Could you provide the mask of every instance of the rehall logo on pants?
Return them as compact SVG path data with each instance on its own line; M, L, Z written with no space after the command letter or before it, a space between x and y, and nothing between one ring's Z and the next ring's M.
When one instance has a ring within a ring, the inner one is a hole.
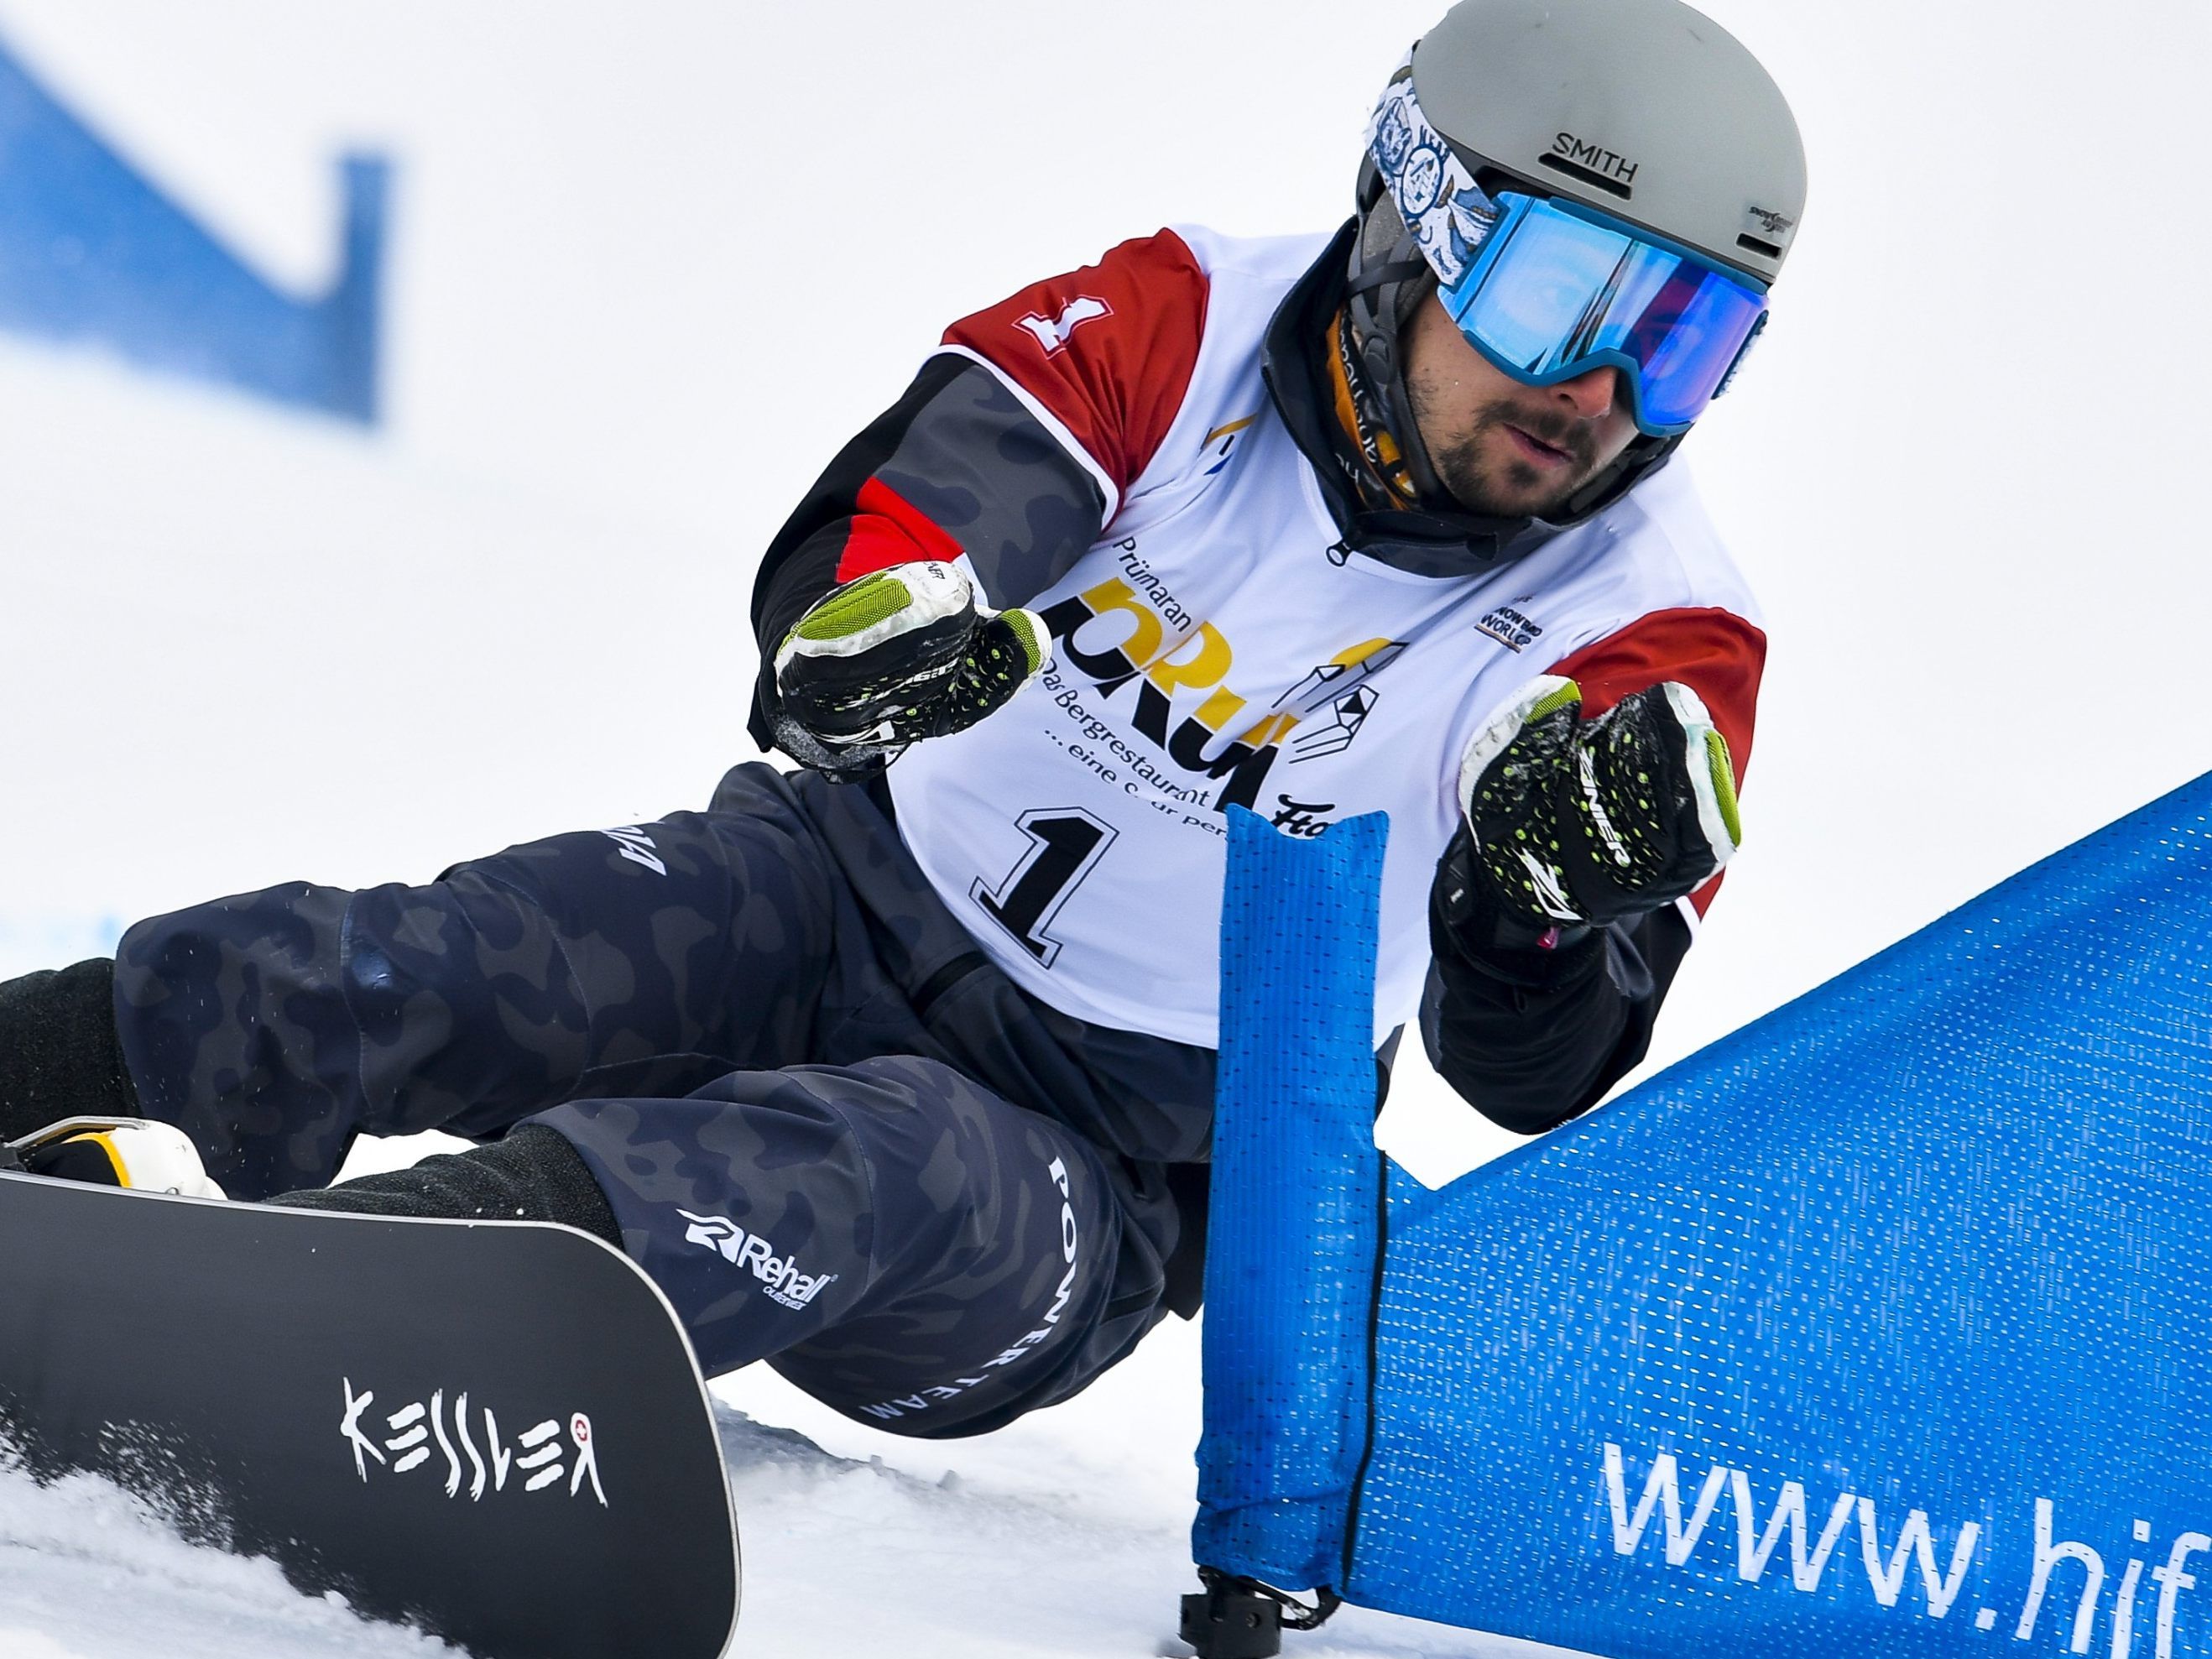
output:
M678 1208L678 1213L691 1224L685 1234L686 1241L716 1250L732 1264L750 1267L770 1298L788 1308L799 1309L810 1304L824 1286L837 1280L837 1273L809 1277L798 1272L795 1257L778 1258L773 1246L759 1236L752 1235L726 1217L698 1215Z

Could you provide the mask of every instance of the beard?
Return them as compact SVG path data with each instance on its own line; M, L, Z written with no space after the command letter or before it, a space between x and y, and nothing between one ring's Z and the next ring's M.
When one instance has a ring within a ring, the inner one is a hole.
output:
M1560 507L1598 471L1597 438L1589 423L1553 409L1530 409L1507 397L1483 405L1467 428L1428 448L1436 475L1462 506L1474 513L1501 518L1541 517ZM1502 429L1510 425L1569 456L1571 463L1565 468L1542 467L1512 453L1511 440ZM1409 380L1407 388L1418 419L1426 431L1433 422L1418 381Z

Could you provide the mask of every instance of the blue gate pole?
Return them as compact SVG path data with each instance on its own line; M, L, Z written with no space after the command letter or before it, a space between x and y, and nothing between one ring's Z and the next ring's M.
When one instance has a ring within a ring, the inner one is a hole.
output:
M1247 811L1231 810L1223 910L1219 1074L1212 1154L1203 1334L1205 1399L1194 1553L1201 1568L1287 1589L1330 1590L1342 1583L1351 1500L1366 1443L1370 1329L1380 1246L1382 1162L1372 1141L1376 1088L1374 983L1385 815L1371 813L1334 825L1316 839L1286 837Z

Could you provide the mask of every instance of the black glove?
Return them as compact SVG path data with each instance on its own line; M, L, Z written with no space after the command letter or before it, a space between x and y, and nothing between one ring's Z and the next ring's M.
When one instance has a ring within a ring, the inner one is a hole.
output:
M779 707L774 723L778 745L803 763L834 775L854 776L893 759L914 741L963 730L1000 707L1042 669L1049 635L1036 613L1018 608L998 613L981 606L966 574L949 563L922 562L897 566L842 584L801 617L776 652L774 670Z
M1636 693L1594 720L1582 720L1580 688L1571 680L1547 676L1529 684L1468 746L1460 770L1460 799L1474 842L1468 874L1490 907L1537 930L1597 926L1649 912L1688 894L1717 872L1735 850L1741 837L1729 751L1701 700L1687 686L1670 682Z

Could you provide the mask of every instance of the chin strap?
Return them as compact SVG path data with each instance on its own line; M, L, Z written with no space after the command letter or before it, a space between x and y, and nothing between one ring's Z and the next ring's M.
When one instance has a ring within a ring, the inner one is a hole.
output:
M1613 504L1635 485L1662 466L1687 433L1663 438L1638 434L1611 466L1598 473L1545 521L1563 527L1581 522Z
M1347 469L1363 507L1377 511L1418 510L1419 498L1412 469L1358 361L1349 305L1339 309L1328 326L1328 338L1319 349L1325 363L1337 434L1345 442Z
M1433 273L1425 260L1418 258L1393 258L1379 265L1360 270L1347 281L1346 290L1347 296L1363 296L1390 284L1432 278Z
M1418 303L1436 290L1436 276L1392 202L1371 155L1364 159L1358 183L1359 220L1346 278L1346 312L1361 372L1379 397L1383 422L1395 440L1419 501L1441 501L1451 499L1434 469L1414 420L1404 382L1399 329ZM1389 247L1370 260L1370 237L1395 228Z

